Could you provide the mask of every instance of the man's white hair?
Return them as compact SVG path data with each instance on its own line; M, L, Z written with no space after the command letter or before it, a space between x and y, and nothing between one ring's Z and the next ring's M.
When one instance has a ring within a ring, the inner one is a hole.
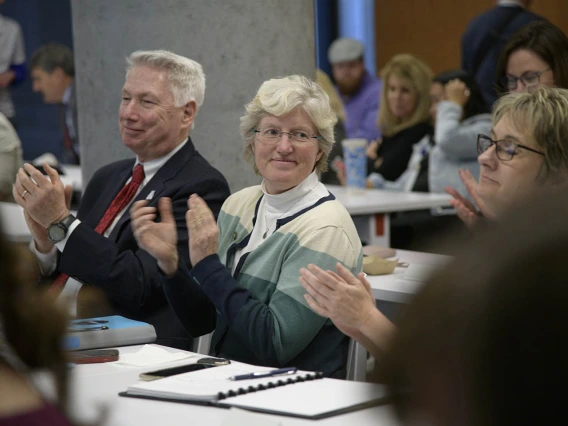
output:
M147 66L167 71L168 78L176 107L182 106L191 101L195 101L198 111L204 102L205 86L205 76L201 65L197 62L190 59L165 50L153 50L151 51L136 51L126 58L127 64L127 75L134 66Z

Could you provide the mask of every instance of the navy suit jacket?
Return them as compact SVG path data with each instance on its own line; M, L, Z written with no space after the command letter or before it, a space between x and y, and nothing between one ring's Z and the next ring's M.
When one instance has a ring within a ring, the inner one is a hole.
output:
M63 252L59 256L57 270L64 272L84 283L102 290L110 304L114 313L150 323L156 328L158 343L189 350L192 338L207 333L210 327L205 327L216 315L215 310L203 292L195 292L196 303L189 307L192 326L186 331L176 318L166 299L161 285L160 272L155 259L145 251L138 247L131 228L129 215L126 211L107 239L94 230L107 208L130 176L135 160L130 159L116 162L103 167L96 172L86 188L78 212L78 217L81 221L69 238ZM187 210L187 200L192 193L196 193L206 201L216 217L223 203L230 193L228 185L222 174L208 163L195 149L190 138L185 146L164 164L138 195L135 200L144 200L154 190L149 206L156 206L160 197L171 197L178 235L178 248L180 260L189 263L188 235L185 217Z
M510 13L511 9L520 8L520 6L496 6L472 19L461 39L462 68L471 74L475 71L476 59L480 57L476 73L474 77L479 86L488 105L492 106L498 97L495 87L496 70L499 54L512 34L525 25L536 20L545 19L525 9L516 14L497 34L499 23ZM488 34L492 34L492 42L486 53L480 51L484 40Z
M69 100L67 105L63 105L63 120L62 124L64 133L67 127L66 117L67 109L70 113L71 120L75 135L69 134L72 146L72 150L69 150L63 143L61 158L62 162L66 164L80 164L80 149L78 131L78 112L76 98L76 91L75 82L73 81L71 85L71 91Z

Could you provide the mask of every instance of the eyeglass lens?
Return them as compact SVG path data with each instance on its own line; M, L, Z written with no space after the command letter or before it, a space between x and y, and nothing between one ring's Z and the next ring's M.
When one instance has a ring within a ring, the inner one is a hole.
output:
M539 73L533 73L531 72L517 78L518 77L507 76L506 78L507 88L510 90L515 90L517 87L519 81L521 81L524 86L531 86L539 83Z
M485 152L493 145L495 145L495 153L498 158L503 161L510 161L514 157L516 149L516 145L514 143L510 142L504 140L494 141L488 137L480 135L478 137L478 154L480 155Z

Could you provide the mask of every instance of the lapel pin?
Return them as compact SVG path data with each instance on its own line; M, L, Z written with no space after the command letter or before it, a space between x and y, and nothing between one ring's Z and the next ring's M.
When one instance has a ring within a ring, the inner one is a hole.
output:
M155 192L153 189L148 195L146 198L146 200L152 200L153 196L154 196Z

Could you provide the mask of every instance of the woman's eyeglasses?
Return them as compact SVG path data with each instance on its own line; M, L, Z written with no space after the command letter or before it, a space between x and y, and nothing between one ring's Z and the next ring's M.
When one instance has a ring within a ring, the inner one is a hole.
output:
M508 75L504 76L500 80L502 84L507 90L512 91L516 89L519 81L521 81L525 87L528 87L538 85L540 82L540 76L545 72L550 70L550 68L537 72L528 72L524 73L521 77L516 77Z
M495 151L498 159L502 161L510 161L518 152L518 147L544 156L544 153L523 145L522 145L510 140L493 140L488 136L479 134L477 138L477 150L479 155L488 150L491 146L495 145Z
M290 141L296 143L300 144L304 144L309 142L313 139L319 140L322 136L314 136L302 131L286 132L271 128L265 129L252 129L253 132L258 134L259 140L264 143L269 144L276 144L284 134L288 135Z

